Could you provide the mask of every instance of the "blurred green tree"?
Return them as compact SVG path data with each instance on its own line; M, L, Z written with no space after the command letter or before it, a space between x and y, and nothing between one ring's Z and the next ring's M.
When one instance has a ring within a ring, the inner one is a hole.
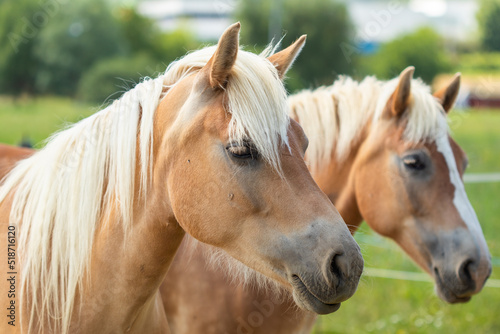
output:
M36 61L37 67L31 67L30 73L34 79L35 87L38 92L71 95L77 94L87 100L100 101L115 91L110 89L120 84L119 79L137 81L141 75L150 75L165 70L166 64L185 54L187 50L199 46L196 40L188 31L176 31L168 34L161 32L154 21L140 15L134 7L119 7L111 9L108 2L100 0L79 0L73 3L58 7L55 13L57 17L50 20L41 28L33 47L27 53ZM85 83L79 84L82 77L86 77ZM96 78L104 79L99 86ZM93 90L89 82L96 86ZM104 90L99 94L99 88Z
M493 52L489 53L485 52L478 52L474 53L464 53L459 56L458 65L458 70L464 73L471 74L500 74L500 52Z
M38 59L34 56L33 51L41 26L43 26L45 17L40 15L49 15L44 13L36 0L27 0L23 1L9 0L3 0L0 4L0 92L18 95L24 92L31 93L34 91L35 81L35 75L38 64Z
M124 37L128 43L127 47L129 52L137 52L141 49L143 53L146 50L151 50L155 48L155 40L162 34L154 21L138 13L134 7L124 7L117 10L117 20Z
M500 0L479 0L479 9L477 13L477 18L481 36L481 43L484 50L491 51L500 51Z
M161 32L154 21L140 15L134 7L121 7L116 4L111 8L110 1L94 0L79 0L71 3L54 1L42 2L38 0L5 0L0 3L0 92L10 94L32 93L36 92L67 95L74 95L78 92L80 97L88 100L99 101L113 93L124 80L137 81L141 75L153 75L164 70L169 63L185 54L187 50L196 49L200 44L188 30L180 30L169 33ZM79 83L82 77L86 78L82 84ZM102 84L98 84L98 78L103 80Z
M189 30L182 28L171 32L161 34L155 42L154 52L152 55L157 59L162 61L164 66L158 70L164 71L167 65L171 62L185 55L189 51L198 49L201 47L201 43L196 38Z
M127 43L127 51L132 54L137 53L147 53L156 61L162 61L168 64L172 61L182 56L188 51L199 47L199 43L190 31L182 28L171 32L166 33L161 31L155 21L143 16L133 7L126 7L118 9L118 21L120 28Z
M164 71L169 63L182 56L189 50L196 49L199 43L188 30L178 30L167 33L161 32L159 28L154 21L141 15L133 7L124 7L117 11L118 24L125 40L125 55L100 59L83 74L78 86L77 97L82 100L93 102L99 102L119 98L122 92L131 88L144 76L154 76Z
M420 77L428 83L431 83L434 77L441 72L445 72L451 70L451 62L446 54L444 50L443 40L440 35L430 28L424 27L412 33L403 35L387 43L383 44L377 52L373 55L362 57L359 61L359 73L363 75L375 75L381 79L389 79L398 75L406 66L413 65L416 69L415 76Z
M112 15L112 11L104 1L98 0L80 0L60 7L57 19L52 20L40 33L34 54L40 59L41 65L36 78L37 89L44 93L50 92L58 94L71 95L75 93L78 83L82 75L86 71L100 59L127 54L127 44L116 17Z
M102 103L111 100L117 99L126 91L133 87L142 77L153 75L156 71L153 66L155 60L149 55L144 53L131 57L117 56L119 57L108 58L98 62L82 75L83 76L79 83L78 92L77 96L81 100L98 103Z
M344 55L340 46L352 40L354 36L354 28L345 5L336 0L294 0L280 1L255 0L251 1L240 1L236 10L236 17L243 24L242 39L246 44L256 45L259 49L270 42L268 38L270 21L273 25L279 25L280 21L286 35L283 40L282 46L286 47L297 38L304 34L308 34L306 45L293 68L294 78L288 82L288 87L292 90L312 85L329 84L335 79L335 74L349 74L353 72L353 65Z

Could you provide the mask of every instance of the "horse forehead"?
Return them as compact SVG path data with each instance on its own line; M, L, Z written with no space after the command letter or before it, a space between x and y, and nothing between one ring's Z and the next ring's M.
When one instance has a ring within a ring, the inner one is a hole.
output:
M427 141L421 144L428 152L431 158L434 168L434 170L437 175L436 179L441 181L442 184L446 184L451 190L451 193L453 193L454 188L451 182L450 175L450 168L453 168L453 166L449 166L449 162L442 148L438 146L438 142L434 140L432 141Z
M225 95L221 93L216 96L213 101L210 105L205 106L206 110L204 114L204 122L203 120L204 128L210 132L221 138L227 138L229 134L228 133L228 128L232 117L230 113L226 111L225 100Z
M463 182L460 176L460 167L457 163L456 152L460 152L461 150L458 145L448 136L442 136L436 140L437 149L443 156L447 164L449 172L449 176L448 178L454 189L453 202L455 208L462 221L471 232L480 240L485 241L476 215L467 197Z
M156 117L156 126L161 127L165 124L171 124L172 128L182 132L186 130L203 131L222 136L227 132L228 125L231 118L230 114L226 112L225 101L225 93L221 90L213 89L204 83L203 73L200 72L189 75L167 90L167 94L160 103Z
M192 74L183 79L176 84L170 87L168 86L164 86L164 94L166 94L159 104L155 116L155 126L159 128L166 124L173 124L178 115L179 112L190 97L195 75ZM158 132L156 128L155 133Z
M448 175L453 170L457 170L460 175L464 172L462 163L466 158L466 154L459 145L455 142L451 136L447 135L447 139L443 138L440 140L436 140L431 142L427 142L424 144L431 154L431 157L436 165L438 170L444 172Z

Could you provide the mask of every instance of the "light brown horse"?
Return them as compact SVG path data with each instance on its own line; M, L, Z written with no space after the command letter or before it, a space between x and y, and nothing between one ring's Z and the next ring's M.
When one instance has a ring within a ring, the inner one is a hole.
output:
M267 59L239 49L239 23L225 30L217 46L193 52L170 66L162 76L144 81L104 110L55 135L43 149L18 164L5 178L0 188L1 247L12 255L11 271L1 273L2 305L13 305L10 315L13 323L1 322L0 333L168 333L169 329L158 289L186 232L200 241L222 249L241 263L277 282L293 293L294 299L304 309L319 313L330 313L354 293L364 264L358 247L335 208L313 180L303 160L307 140L299 125L288 118L285 88L280 80L305 42L303 37L287 49ZM251 271L240 269L244 275Z
M17 162L30 156L35 152L33 149L18 147L2 144L0 144L0 180L10 171Z
M460 76L456 76L451 84L432 96L428 87L419 80L412 80L414 68L409 67L395 80L383 82L370 77L359 83L344 77L331 86L303 92L289 97L290 113L303 127L310 140L306 158L316 181L338 209L353 233L364 219L375 232L392 239L420 266L434 278L437 294L449 303L465 302L481 290L491 271L490 255L475 214L467 198L461 178L467 163L466 155L449 135L445 115L451 108L459 90ZM295 308L291 296L282 303L264 290L247 288L232 284L222 271L202 264L209 262L209 246L199 245L194 251L186 238L161 288L166 311L173 333L271 333L275 334L310 333L316 318L314 314Z

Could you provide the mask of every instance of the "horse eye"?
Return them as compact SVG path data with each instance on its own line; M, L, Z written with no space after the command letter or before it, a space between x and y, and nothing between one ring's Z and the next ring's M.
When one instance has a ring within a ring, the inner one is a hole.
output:
M406 168L410 169L411 170L415 170L419 171L425 169L426 167L425 163L424 163L418 155L408 155L403 158L403 162Z
M234 157L240 159L254 159L257 157L257 153L255 149L256 148L253 148L251 144L247 143L242 143L244 144L231 144L226 148L229 153Z

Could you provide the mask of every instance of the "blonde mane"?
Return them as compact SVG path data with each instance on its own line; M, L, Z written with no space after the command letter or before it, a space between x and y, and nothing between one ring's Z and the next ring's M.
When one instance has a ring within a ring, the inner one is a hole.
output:
M147 78L108 107L52 136L45 147L33 156L19 163L5 179L0 187L0 204L13 192L10 223L19 229L19 252L21 267L21 294L18 300L25 302L30 295L29 332L37 321L53 324L49 332L68 333L77 292L82 290L82 279L88 267L95 233L101 221L106 221L107 215L113 210L119 213L119 219L126 231L132 222L134 199L144 199L150 183L154 124L155 112L161 99L169 93L169 89L187 75L198 71L209 61L216 47L209 47L189 54L169 66L165 73L154 79ZM289 121L286 105L286 92L274 66L262 56L240 50L225 91L228 112L231 116L229 135L232 140L239 142L251 139L263 159L279 170L280 164L278 151L281 144L288 145L287 132ZM140 189L133 189L136 166L140 169Z
M361 82L355 81L349 77L341 76L333 85L312 90L306 90L290 96L288 100L290 116L298 120L309 139L309 147L307 153L309 163L314 171L330 163L334 150L336 162L342 162L348 155L352 145L359 137L365 127L371 122L373 127L380 120L386 105L397 86L399 78L384 82L372 77L367 77ZM405 140L412 142L434 139L444 131L448 131L445 114L441 105L430 93L430 88L419 79L413 79L411 87L412 96L409 111L404 114L407 119L404 135Z

